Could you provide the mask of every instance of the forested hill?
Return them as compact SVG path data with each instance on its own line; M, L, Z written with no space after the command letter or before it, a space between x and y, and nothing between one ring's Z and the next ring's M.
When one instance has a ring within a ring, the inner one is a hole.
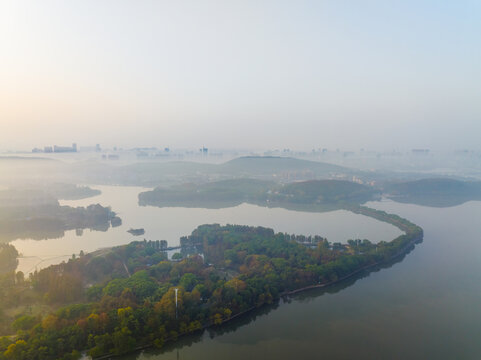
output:
M190 183L176 186L169 188L157 188L151 191L143 192L139 194L139 205L168 206L192 206L215 207L228 207L237 205L243 202L251 202L256 203L261 202L265 202L270 189L275 187L277 183L252 179L234 179L230 180L224 180L202 184L196 184Z
M327 176L333 173L348 173L353 172L353 170L340 166L315 161L303 160L294 158L286 157L256 156L251 156L247 157L242 157L234 159L219 166L226 172L253 175L265 175L278 174L292 172L310 172L316 176Z
M392 184L386 187L385 191L390 198L396 201L436 207L455 206L471 200L481 200L481 182L471 182L439 178L429 178L420 180Z
M171 187L172 188L157 188L151 191L143 192L139 194L139 205L167 206L192 206L215 207L228 207L237 205L243 202L254 202L265 201L268 191L277 185L273 182L251 179L233 179L231 180L222 180L198 185L190 183Z
M310 205L332 205L341 206L345 204L360 204L373 199L379 192L371 187L347 181L335 180L315 180L291 183L285 185L278 183L253 179L234 179L198 184L186 184L169 188L163 188L159 187L151 191L139 193L139 205L149 205L162 207L170 206L219 207L228 207L237 205L244 202L266 206L287 206L291 204L297 205L301 204Z

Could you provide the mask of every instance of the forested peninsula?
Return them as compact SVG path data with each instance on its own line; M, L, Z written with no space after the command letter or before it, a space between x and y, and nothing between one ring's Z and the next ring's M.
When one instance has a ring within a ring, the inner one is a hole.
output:
M186 184L173 186L168 188L158 187L150 191L139 193L139 204L143 206L156 206L161 207L172 206L195 207L218 208L234 206L245 202L263 206L292 208L299 207L314 207L317 212L323 207L327 210L334 208L342 208L346 206L358 205L370 200L376 200L381 193L372 187L344 180L314 180L282 184L274 182L255 179L244 179L240 178L218 181L200 184Z
M62 206L57 199L49 193L41 190L20 190L6 190L0 191L0 242L5 242L20 238L25 238L40 239L61 237L68 230L89 228L99 230L107 230L111 224L111 221L117 219L116 214L108 207L104 207L98 204L93 204L86 207L78 207Z
M190 235L181 239L184 256L180 261L169 261L159 242L141 241L84 255L68 262L41 270L24 279L11 272L3 276L0 282L2 309L22 303L26 307L40 302L51 308L50 314L44 316L26 311L12 322L11 329L17 331L16 335L0 337L0 359L77 359L84 350L96 359L121 354L150 346L162 347L165 343L174 341L180 336L198 331L208 326L215 326L251 310L278 301L280 297L303 289L330 285L406 254L423 238L423 229L401 217L365 207L354 206L349 210L390 223L402 230L404 234L392 240L373 244L369 240L353 239L346 244L332 243L320 236L312 237L279 233L267 228L232 225L201 225Z

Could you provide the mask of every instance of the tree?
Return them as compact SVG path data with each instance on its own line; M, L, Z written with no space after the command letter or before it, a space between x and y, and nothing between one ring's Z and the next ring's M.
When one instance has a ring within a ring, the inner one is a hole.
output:
M24 282L24 273L22 271L18 271L16 274L16 283L19 284L23 284Z
M177 252L178 253L174 253L172 256L172 259L175 260L181 260L183 258L182 254Z
M192 290L198 282L196 277L194 274L190 273L185 273L181 278L179 282L179 285L183 287L186 291L192 291Z

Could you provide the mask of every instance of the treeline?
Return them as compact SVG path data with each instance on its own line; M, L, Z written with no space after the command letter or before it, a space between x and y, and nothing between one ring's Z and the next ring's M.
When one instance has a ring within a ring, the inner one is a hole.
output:
M165 342L175 340L178 336L200 330L206 326L218 324L253 308L274 302L282 295L302 288L332 283L368 267L385 262L405 252L422 239L422 230L408 221L373 209L369 216L379 217L402 228L407 233L389 242L371 243L367 240L353 240L346 244L332 244L322 237L314 248L302 245L292 235L277 233L267 228L230 225L202 225L183 241L202 248L203 256L193 255L179 262L167 261L158 244L151 242L136 242L101 253L87 255L36 273L25 283L49 303L81 302L81 304L67 305L44 317L26 314L16 319L12 325L17 331L17 337L4 337L0 339L0 359L74 359L79 357L79 351L86 350L94 358L109 354L122 354L144 346L154 345L160 348ZM361 212L371 212L366 208L359 208ZM20 287L13 281L11 289ZM177 308L175 290L178 289ZM116 278L107 278L111 272Z
M412 223L408 220L401 217L395 214L391 214L384 211L380 210L373 209L365 206L351 206L345 208L348 210L355 213L360 214L371 217L384 222L389 223L398 228L409 235L421 237L422 240L423 232L422 228Z
M145 206L145 205L162 206L198 206L201 204L208 207L211 205L228 206L233 206L245 202L265 202L270 189L276 185L275 183L266 181L251 179L233 179L199 184L187 184L179 185L169 188L163 188L159 187L139 194L139 204Z
M100 190L90 188L89 186L84 186L68 183L48 182L50 181L40 182L38 180L33 182L23 181L18 184L13 186L9 191L26 192L41 192L56 199L69 200L77 200L91 197L102 194Z
M0 273L8 272L13 271L17 268L18 263L18 259L19 254L15 247L9 244L0 244Z
M139 205L168 206L196 206L211 207L234 206L243 202L265 205L279 204L279 206L286 205L311 205L328 204L332 205L355 204L360 204L373 199L380 192L371 187L348 181L336 180L315 180L296 182L284 185L274 182L251 179L236 179L232 180L225 180L200 184L186 184L169 188L157 188L139 194Z
M30 274L29 279L24 279L24 273L10 271L0 275L0 335L9 335L16 330L14 325L18 315L23 313L31 317L36 317L42 314L45 310L54 308L70 302L87 302L100 288L94 284L104 284L115 278L126 277L161 261L167 258L165 252L155 248L152 243L144 242L135 242L128 245L99 251L86 255L81 252L80 257L72 257L68 262L52 266Z
M73 200L77 200L95 196L101 194L101 190L93 189L87 186L81 186L72 184L62 183L55 183L44 186L44 191L45 191L58 199Z
M113 221L114 224L118 224L120 220L112 210L108 207L104 207L98 204L93 204L86 207L80 207L60 206L58 200L45 192L37 190L5 190L0 192L0 241L7 241L19 238L25 238L42 239L52 237L58 237L62 236L64 231L68 230L89 228L99 230L107 230Z
M373 200L375 195L380 193L371 187L353 182L341 180L309 180L311 181L297 182L288 184L276 190L270 195L269 200L276 202L284 202L300 204L320 204L324 203L333 204L353 203L360 204L369 200Z

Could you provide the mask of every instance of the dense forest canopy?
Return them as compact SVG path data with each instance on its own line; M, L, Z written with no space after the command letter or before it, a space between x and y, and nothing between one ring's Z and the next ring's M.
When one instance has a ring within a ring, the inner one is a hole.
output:
M52 308L47 316L27 311L18 315L10 325L18 334L14 337L0 337L0 359L77 359L80 351L87 349L91 356L97 357L109 354L122 354L143 346L162 346L166 342L175 340L179 336L200 330L206 326L217 325L251 309L275 302L284 294L304 288L327 285L348 277L372 266L386 262L409 251L415 243L422 240L422 229L399 216L363 207L352 209L397 226L406 233L393 240L373 244L369 240L353 239L346 244L332 243L320 236L309 237L279 233L267 228L232 225L203 225L194 230L190 236L182 238L184 254L179 261L168 261L165 256L165 245L159 242L139 241L124 246L98 251L34 273L29 279L15 278L13 272L1 278L1 308L39 303ZM200 254L187 255L192 248L196 249ZM177 289L177 308L175 299Z

